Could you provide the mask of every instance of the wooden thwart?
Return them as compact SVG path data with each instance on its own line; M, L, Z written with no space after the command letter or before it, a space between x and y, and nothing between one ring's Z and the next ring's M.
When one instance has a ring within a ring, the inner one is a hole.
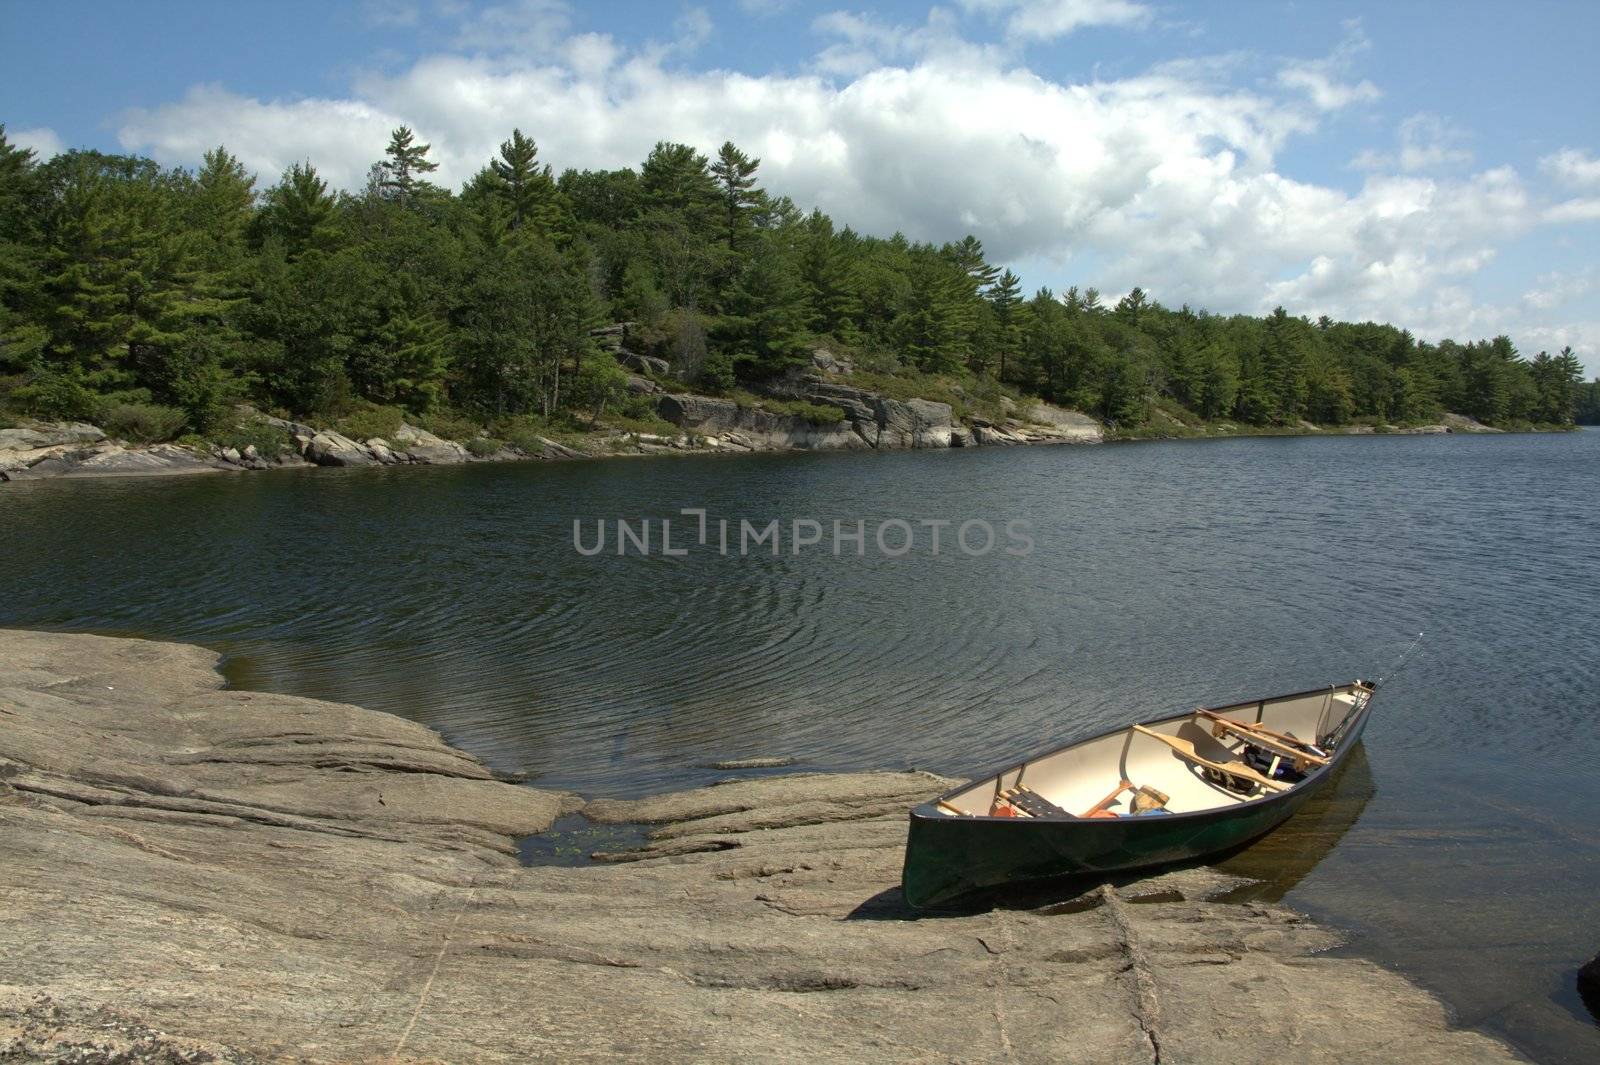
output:
M1112 818L1119 816L1109 809L1125 791L1133 791L1134 795L1129 806L1129 813L1138 814L1164 808L1170 799L1166 794L1156 789L1141 785L1137 786L1124 778L1114 789L1081 816L1085 818Z
M1235 777L1252 781L1272 792L1285 790L1292 785L1267 777L1239 761L1224 763L1217 762L1200 755L1190 742L1154 731L1136 723L1132 728L1135 732L1157 739L1166 744L1182 757L1198 765Z
M1322 766L1329 764L1329 758L1306 749L1311 745L1296 738L1268 730L1259 725L1249 724L1234 720L1204 709L1198 709L1196 715L1213 722L1213 735L1220 738L1222 731L1230 732L1256 746L1292 760L1296 769L1302 772L1311 765Z

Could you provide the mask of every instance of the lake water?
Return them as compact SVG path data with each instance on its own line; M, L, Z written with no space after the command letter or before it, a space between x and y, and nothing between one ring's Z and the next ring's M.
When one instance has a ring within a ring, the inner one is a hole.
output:
M1266 879L1259 890L1353 930L1353 950L1391 964L1445 995L1463 1022L1504 1033L1541 1061L1600 1061L1600 1032L1574 991L1574 969L1600 949L1600 666L1600 432L1548 436L1303 438L910 453L715 457L15 484L0 488L0 623L196 641L224 652L233 684L357 703L417 719L501 770L527 770L540 786L624 796L718 779L715 759L782 754L804 768L921 767L956 775L1155 712L1380 675L1420 629L1429 635L1409 666L1380 692L1361 758L1303 816L1226 865ZM670 519L681 507L705 507L711 519L868 521L869 553L835 558L825 541L798 554L578 555L571 521ZM887 559L870 544L873 524L891 518L1030 523L1032 554L969 556L951 546Z

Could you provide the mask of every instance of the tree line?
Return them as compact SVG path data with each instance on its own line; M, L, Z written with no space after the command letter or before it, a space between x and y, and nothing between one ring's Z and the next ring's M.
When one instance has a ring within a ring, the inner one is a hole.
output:
M683 143L659 142L637 169L555 171L519 128L459 191L433 184L430 147L400 127L360 192L334 192L309 161L294 164L266 189L222 146L206 154L198 169L164 167L147 158L73 150L43 161L7 141L0 125L0 400L16 410L85 418L109 402L162 407L202 434L228 421L239 401L299 416L337 415L365 404L474 418L591 419L626 402L625 378L613 358L599 356L589 331L608 321L632 322L631 342L667 359L691 386L713 392L761 384L808 360L811 347L823 341L877 374L926 375L1038 396L1133 428L1163 413L1264 425L1427 421L1450 409L1495 425L1593 420L1597 396L1570 349L1523 359L1509 338L1428 343L1393 325L1296 318L1281 308L1264 318L1165 307L1138 288L1109 306L1094 287L1022 294L1017 275L988 261L978 239L939 244L866 236L759 186L759 161L726 142L712 158Z

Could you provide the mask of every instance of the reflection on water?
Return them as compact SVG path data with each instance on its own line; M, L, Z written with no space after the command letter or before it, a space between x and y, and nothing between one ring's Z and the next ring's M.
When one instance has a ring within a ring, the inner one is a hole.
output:
M1230 901L1280 902L1310 874L1357 823L1376 789L1364 746L1359 746L1341 763L1320 790L1282 827L1216 864L1222 871L1257 881L1228 895Z
M1161 712L1380 673L1420 628L1430 636L1408 670L1382 691L1365 738L1366 759L1290 825L1225 864L1266 881L1261 891L1353 928L1357 946L1445 992L1463 1020L1505 1032L1545 1061L1600 1061L1600 1036L1565 1005L1576 967L1600 949L1600 782L1599 682L1600 432L1552 436L1461 438L1319 438L905 454L786 456L283 473L179 479L25 483L0 487L0 622L200 641L224 653L233 684L370 705L424 722L503 772L528 772L539 785L624 796L713 780L716 760L784 754L800 768L923 767L956 775ZM1028 520L1038 547L1030 558L942 556L580 557L570 548L571 520L664 518L686 505L732 518Z

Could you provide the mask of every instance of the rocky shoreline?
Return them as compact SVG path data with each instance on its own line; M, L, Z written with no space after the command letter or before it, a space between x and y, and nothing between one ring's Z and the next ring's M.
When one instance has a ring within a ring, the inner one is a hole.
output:
M670 434L608 429L585 434L578 448L541 436L513 445L483 436L466 443L446 439L403 421L391 436L356 439L331 429L269 416L241 407L240 421L276 430L289 445L280 455L262 455L253 447L157 445L141 447L110 438L99 426L70 422L36 422L0 431L0 482L67 476L118 476L196 473L318 466L338 467L432 465L525 460L565 460L665 453L839 450L885 450L1060 443L1102 443L1104 427L1087 416L1039 402L1024 413L1011 403L1001 420L958 419L950 404L920 399L897 400L844 383L851 369L823 349L813 353L813 365L769 384L769 397L739 400L676 390L665 362L617 347L613 354L628 369L628 392L648 400L662 424L677 430ZM812 416L784 411L782 405L797 400L809 405ZM827 420L816 420L816 412L831 412ZM780 409L765 409L769 399Z
M925 772L771 775L766 763L744 763L759 776L640 801L592 800L506 783L420 725L359 707L222 688L214 653L186 645L0 629L0 883L9 911L0 926L0 1061L582 1061L1345 1062L1509 1062L1519 1057L1489 1036L1452 1027L1440 1003L1398 975L1356 958L1324 956L1338 935L1282 907L1216 901L1239 882L1205 867L1109 885L1033 907L916 918L896 889L906 809L951 783ZM517 841L578 810L594 822L651 825L646 844L578 869L519 865Z

